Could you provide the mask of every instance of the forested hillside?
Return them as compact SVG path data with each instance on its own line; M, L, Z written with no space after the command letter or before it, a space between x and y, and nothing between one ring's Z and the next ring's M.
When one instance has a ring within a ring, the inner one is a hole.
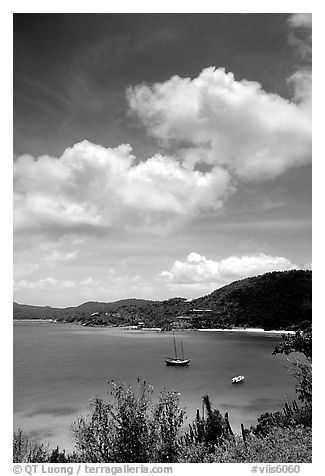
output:
M261 327L265 329L286 328L300 324L306 321L310 322L312 315L312 271L294 270L290 271L268 273L234 282L192 302L196 307L213 310L215 320L224 325L252 327Z
M174 298L163 301L150 301L138 299L129 299L109 303L99 302L87 302L79 306L61 309L57 308L22 305L14 303L13 314L14 319L55 319L59 321L78 322L88 325L131 325L143 321L146 326L168 327L174 321L175 317L183 315L192 309L212 309L211 315L204 321L198 320L191 325L195 327L260 327L266 329L291 329L311 321L312 305L312 271L292 270L290 271L268 273L234 282L200 298L190 301L183 298ZM90 315L98 312L96 316Z

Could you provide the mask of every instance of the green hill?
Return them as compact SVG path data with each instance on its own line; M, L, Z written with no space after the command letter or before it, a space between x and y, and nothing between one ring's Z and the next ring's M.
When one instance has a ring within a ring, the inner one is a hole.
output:
M57 308L23 305L14 303L13 312L14 319L52 319L71 322L77 321L86 325L132 325L142 320L146 326L169 326L176 317L186 314L192 309L208 309L212 311L207 319L203 320L198 319L193 323L193 327L259 327L267 329L291 329L299 326L306 322L311 322L312 306L312 271L293 270L292 271L274 272L237 281L216 290L210 294L191 301L179 297L163 301L151 301L139 299L127 299L109 303L101 302L86 302L77 307ZM90 315L97 312L96 316Z
M265 329L283 329L293 327L306 321L311 322L312 314L312 271L293 270L289 271L268 273L234 282L192 302L197 308L213 309L214 319L220 323L226 326L261 327Z

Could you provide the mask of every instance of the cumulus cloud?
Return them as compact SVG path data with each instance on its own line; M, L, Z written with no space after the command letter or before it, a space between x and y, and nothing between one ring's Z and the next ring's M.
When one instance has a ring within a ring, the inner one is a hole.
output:
M312 105L312 74L311 70L307 68L299 69L288 78L288 83L293 85L294 89L294 94L293 99L307 114L311 115Z
M292 15L291 15L288 20L290 24L293 28L301 28L299 27L306 28L311 28L312 26L312 14L310 13L296 13Z
M15 159L14 166L14 220L16 229L32 230L39 229L65 233L114 227L123 227L129 229L146 226L149 230L159 223L165 224L180 217L196 216L202 210L215 210L221 207L226 196L233 191L230 177L227 171L217 166L206 172L190 170L168 156L156 155L142 162L136 163L130 145L121 145L113 149L104 147L84 141L64 151L61 157L42 156L36 159L26 154ZM56 253L53 259L66 259L74 257Z
M289 36L289 43L295 48L297 52L302 58L307 60L311 60L312 52L312 13L299 13L297 14L293 14L287 19L291 29Z
M189 285L192 289L194 284L197 289L202 290L202 285L205 284L214 289L238 279L265 273L272 271L280 271L300 268L295 264L286 258L279 256L271 256L260 253L252 255L239 257L233 256L217 261L211 260L193 251L187 256L186 261L182 261L176 260L173 264L170 271L164 271L160 273L159 278L168 284L175 285Z
M293 86L294 90L293 100L306 112L311 116L312 102L312 73L311 69L312 55L312 15L308 13L301 13L291 15L288 20L290 26L289 41L295 51L304 64L293 74L288 78L288 82Z
M210 67L205 69L194 79L175 76L164 82L151 85L142 84L128 89L127 93L130 109L138 116L150 133L167 145L176 144L178 148L178 156L189 169L193 169L200 162L224 168L237 177L248 179L263 179L274 178L291 167L308 163L311 159L310 151L311 143L311 126L310 119L303 109L296 104L288 101L278 95L265 92L259 83L245 80L237 81L232 73L226 73L223 68Z

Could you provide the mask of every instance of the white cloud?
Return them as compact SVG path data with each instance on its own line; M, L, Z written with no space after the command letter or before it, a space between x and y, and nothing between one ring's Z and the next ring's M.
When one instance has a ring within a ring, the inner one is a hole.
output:
M199 76L193 80L176 76L163 83L157 83L152 86L140 85L127 90L130 108L139 115L150 133L169 144L175 142L176 152L172 154L157 154L146 160L136 160L129 144L123 144L113 149L83 141L64 151L61 157L42 156L37 158L25 154L14 159L14 221L16 230L41 232L58 236L98 233L117 228L130 231L166 231L171 226L203 213L220 209L228 196L234 192L239 178L247 180L274 178L291 167L308 163L311 159L311 120L306 112L310 104L310 75L308 70L298 71L289 78L295 89L294 104L274 94L266 93L257 82L236 81L232 73L211 67L203 70ZM56 250L47 256L47 261L67 261L76 257L78 251L66 252Z
M211 260L192 251L187 257L185 262L177 260L173 263L170 271L163 271L159 276L166 284L185 286L190 285L190 288L198 289L202 291L202 285L205 284L214 289L238 279L265 273L272 271L281 271L291 269L296 269L299 267L286 258L278 256L271 256L260 253L253 255L239 257L233 256L217 261Z
M107 302L131 297L140 298L152 298L155 291L151 284L151 280L149 283L146 279L138 274L134 275L118 274L114 269L109 269L105 277L98 282L93 281L92 277L82 281L83 291L84 296L88 299L97 300L103 300Z
M274 178L291 167L308 163L311 159L311 126L310 119L301 108L277 95L264 92L259 83L245 80L236 81L232 73L226 73L223 68L210 67L203 70L198 77L193 79L176 76L162 83L156 83L151 86L144 84L129 88L127 92L130 109L138 115L150 133L168 145L174 143L180 148L179 155L189 169L200 162L224 168L238 177L249 179L257 179Z
M49 230L56 233L76 232L120 227L130 229L145 227L149 230L160 224L167 225L170 221L199 214L201 210L215 210L221 207L225 197L233 190L229 174L222 168L216 167L205 173L187 169L168 156L156 155L145 161L136 164L129 145L121 145L114 149L107 148L84 141L64 151L60 158L45 156L35 159L29 156L18 157L14 162L15 224L17 230ZM74 256L56 252L51 258L59 260L69 259Z
M306 112L311 116L312 102L312 73L311 69L312 55L312 15L309 13L298 13L290 16L288 20L290 26L290 30L288 40L304 64L293 74L288 79L289 84L292 84L294 88L294 95L293 100Z
M311 116L312 106L312 73L310 69L304 68L305 69L298 70L294 73L287 79L288 83L293 85L294 89L294 95L293 99L305 112Z
M39 268L39 264L33 263L21 263L17 264L15 263L13 267L14 274L16 278L22 277L25 276L32 274Z
M90 277L85 279L80 282L81 286L86 287L91 287L96 285L97 283Z
M16 290L20 288L21 289L50 289L56 287L59 283L57 280L52 277L49 277L35 281L21 280L15 282L15 286Z
M291 15L288 20L290 24L293 28L311 28L312 26L312 14L310 13L294 13L296 14Z
M76 284L72 281L63 281L62 286L65 288L76 288Z
M47 255L45 258L46 261L55 262L60 262L69 261L75 259L78 255L79 254L79 250L78 249L71 252L62 252L58 250L54 250L51 254Z
M241 256L243 257L232 256L220 261L220 267L219 272L221 277L227 279L232 279L238 277L252 276L265 273L265 272L289 270L292 269L298 269L299 267L286 258L279 256L271 256L260 253L260 254L249 256Z
M36 281L32 281L24 280L15 281L14 286L16 291L20 289L40 290L44 289L51 290L62 288L75 288L76 284L72 281L68 280L60 282L60 281L52 277L48 277L46 278L40 279Z

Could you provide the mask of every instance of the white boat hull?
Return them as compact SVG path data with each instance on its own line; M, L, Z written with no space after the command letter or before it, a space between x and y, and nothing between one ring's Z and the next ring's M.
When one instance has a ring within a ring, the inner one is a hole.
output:
M171 366L186 366L189 364L190 360L191 359L181 359L165 358L166 365Z
M234 377L231 379L232 383L236 384L242 382L243 382L243 381L245 377L243 376L238 376Z

